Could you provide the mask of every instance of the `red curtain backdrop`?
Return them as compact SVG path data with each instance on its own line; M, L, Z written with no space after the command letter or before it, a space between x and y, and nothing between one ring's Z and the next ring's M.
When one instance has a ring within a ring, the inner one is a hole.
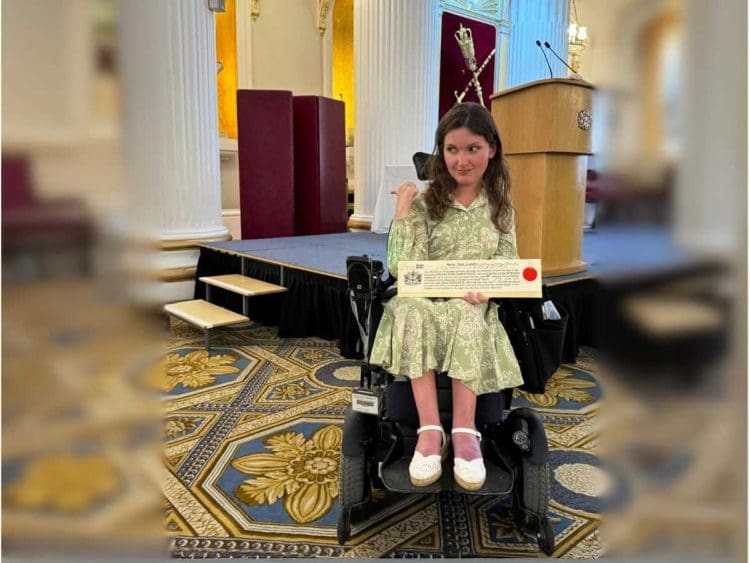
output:
M454 35L459 28L459 23L471 30L474 43L477 68L481 65L487 56L496 46L496 28L491 25L446 12L442 17L440 75L439 117L443 116L456 102L454 91L460 94L472 77ZM495 92L494 75L496 53L480 75L480 83L482 87L484 103L489 109L489 96ZM462 100L465 102L479 102L473 85Z

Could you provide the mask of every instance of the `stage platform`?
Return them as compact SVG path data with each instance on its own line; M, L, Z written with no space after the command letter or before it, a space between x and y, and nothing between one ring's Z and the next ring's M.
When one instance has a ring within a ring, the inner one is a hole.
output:
M196 280L201 276L240 273L244 262L245 274L266 281L289 287L289 293L252 299L249 312L251 319L279 326L279 335L283 337L303 337L314 336L326 339L340 339L343 355L351 355L351 347L357 338L346 293L346 260L348 256L365 254L386 264L386 235L366 232L350 232L337 234L246 240L202 244L196 279L195 298L205 297L204 284ZM569 311L570 323L565 348L565 361L574 361L579 345L596 345L596 331L593 312L599 280L644 275L677 267L688 262L691 257L674 247L667 227L621 227L599 228L584 233L582 254L589 267L585 271L564 276L544 277L543 282L550 297L563 305ZM238 312L242 311L241 299L235 295L215 289L211 301Z

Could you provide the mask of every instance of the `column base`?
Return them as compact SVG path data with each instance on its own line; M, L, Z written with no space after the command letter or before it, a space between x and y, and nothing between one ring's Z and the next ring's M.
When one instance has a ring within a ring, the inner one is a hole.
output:
M152 309L160 308L165 304L193 299L194 297L194 280L187 280L170 282L150 281L145 281L132 283L129 289L129 296L131 303L137 306Z
M347 223L347 227L349 231L370 231L372 223L372 216L368 215L364 215L352 214L349 218Z
M185 238L170 238L136 244L130 252L126 252L125 267L131 281L131 287L129 293L131 300L140 305L153 306L193 298L199 251L198 245L203 243L227 241L233 238L224 228L224 234L214 231L208 236L196 237L194 233L186 233Z

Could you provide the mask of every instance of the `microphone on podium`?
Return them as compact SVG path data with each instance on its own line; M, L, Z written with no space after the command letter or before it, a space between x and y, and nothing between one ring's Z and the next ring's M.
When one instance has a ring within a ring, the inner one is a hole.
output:
M546 54L542 48L540 40L536 40L536 44L537 46L541 51L543 55L548 68L550 74L550 78L553 78L553 73L551 67L551 66L547 57Z
M582 80L584 80L578 72L577 72L564 60L551 48L549 42L545 41L544 46L551 51L553 55L569 69L573 72L575 76Z

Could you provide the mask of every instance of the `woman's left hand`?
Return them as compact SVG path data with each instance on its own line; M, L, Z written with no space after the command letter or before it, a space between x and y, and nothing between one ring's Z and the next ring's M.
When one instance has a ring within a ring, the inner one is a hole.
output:
M479 292L467 292L462 298L468 303L474 305L485 303L488 301L488 298Z

